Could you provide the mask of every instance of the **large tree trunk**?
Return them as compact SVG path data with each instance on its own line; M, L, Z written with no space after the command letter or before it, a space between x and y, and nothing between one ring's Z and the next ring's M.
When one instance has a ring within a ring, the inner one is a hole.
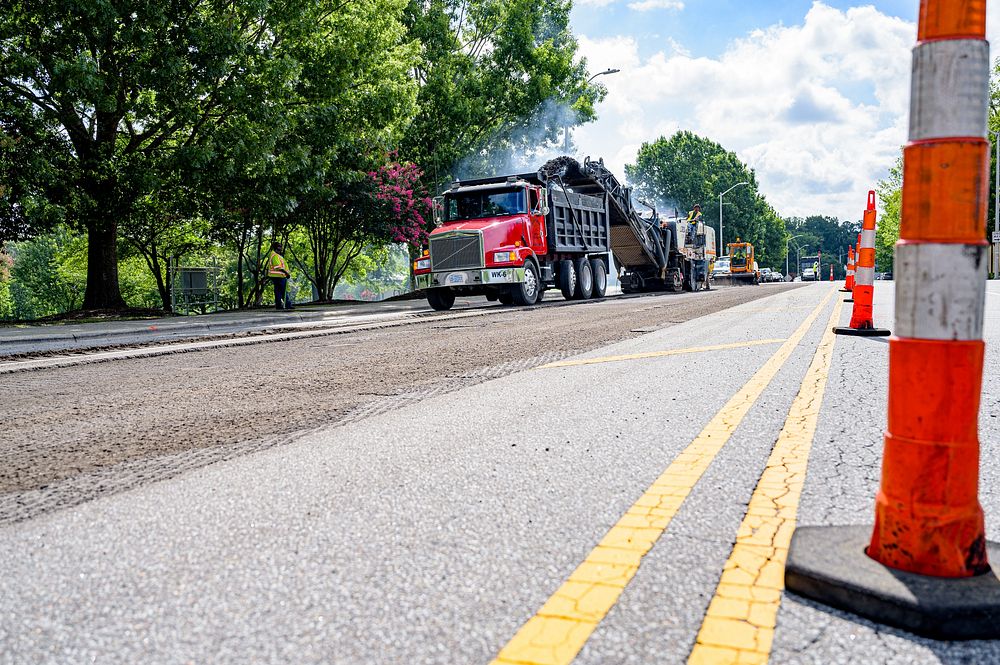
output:
M88 237L88 259L86 289L82 309L123 309L127 307L120 290L118 272L117 245L117 223L108 216L90 220L87 225ZM98 210L96 216L102 213Z

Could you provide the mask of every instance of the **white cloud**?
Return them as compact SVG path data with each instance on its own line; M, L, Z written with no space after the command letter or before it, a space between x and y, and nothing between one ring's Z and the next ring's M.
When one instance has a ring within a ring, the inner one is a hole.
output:
M600 7L604 7L608 5L613 4L617 0L575 0L573 4L580 6Z
M678 11L683 10L685 6L684 2L677 0L639 0L641 1L628 3L628 7L633 10L642 12L661 9L674 10Z
M604 39L580 38L580 47L593 72L612 67L623 70L618 74L600 78L609 90L596 123L576 129L575 142L591 155L602 156L617 173L623 174L624 164L633 161L640 144L684 128L706 136L735 152L756 171L763 192L781 215L829 214L845 219L859 219L868 191L886 174L906 139L911 49L915 41L916 25L885 15L870 5L841 11L816 1L798 26L777 25L756 31L733 43L717 58L693 58L679 45L643 58L634 38L621 36Z

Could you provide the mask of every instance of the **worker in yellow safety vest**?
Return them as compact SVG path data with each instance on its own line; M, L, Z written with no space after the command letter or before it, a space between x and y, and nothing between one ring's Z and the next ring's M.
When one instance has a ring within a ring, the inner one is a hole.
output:
M283 248L280 243L274 242L271 246L271 251L267 259L267 275L271 280L274 286L275 304L277 310L294 310L290 296L287 292L287 283L290 273L288 266L282 254Z
M686 221L688 224L686 238L687 243L693 245L696 239L697 225L702 222L702 214L700 204L695 204L692 210L688 214Z

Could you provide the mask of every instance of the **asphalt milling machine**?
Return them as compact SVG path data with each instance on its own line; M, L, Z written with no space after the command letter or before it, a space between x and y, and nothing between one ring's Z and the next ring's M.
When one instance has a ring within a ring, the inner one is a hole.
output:
M535 172L456 181L434 204L436 228L430 234L427 247L413 264L416 287L425 290L430 306L440 310L451 308L457 295L479 295L508 304L530 305L538 301L546 289L557 287L568 300L604 297L610 270L617 270L624 293L658 290L698 290L709 287L710 265L716 254L714 230L706 225L663 216L646 203L642 213L634 207L631 188L623 186L600 160L585 159L583 163L565 156L548 161Z

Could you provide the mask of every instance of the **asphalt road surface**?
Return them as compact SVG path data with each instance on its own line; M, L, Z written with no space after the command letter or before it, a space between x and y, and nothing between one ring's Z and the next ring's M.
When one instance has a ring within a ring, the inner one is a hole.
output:
M675 663L733 653L747 662L1000 663L1000 644L981 641L957 643L926 640L805 601L775 587L773 561L761 564L740 549L746 538L767 538L772 549L798 524L863 524L871 521L885 419L886 343L872 338L832 337L827 330L851 314L831 284L788 285L588 303L349 334L3 375L0 385L3 425L0 516L0 662L449 663ZM981 424L983 449L980 493L990 540L1000 540L1000 289L988 287L987 354ZM776 472L789 490L777 497L797 513L774 531L753 520ZM875 323L891 328L892 284L878 284ZM739 572L762 566L742 590L755 600L751 604L731 601ZM768 460L783 451L795 459Z
M352 422L616 341L630 338L788 289L794 285L769 285L756 288L736 287L695 294L664 294L574 303L558 301L528 310L491 306L483 299L465 304L476 309L436 314L419 302L389 305L384 313L366 305L354 313L335 312L338 325L383 325L400 321L409 325L333 334L312 327L303 339L277 343L259 343L238 347L221 347L195 353L171 353L173 347L156 344L144 350L167 355L6 374L0 382L0 427L4 442L0 452L0 524L168 477L180 472L297 439L316 428ZM102 354L96 352L70 357L74 363ZM245 341L240 338L223 338L220 345ZM206 328L201 334L216 335L218 327ZM422 309L423 318L409 318ZM105 335L103 345L115 336Z

